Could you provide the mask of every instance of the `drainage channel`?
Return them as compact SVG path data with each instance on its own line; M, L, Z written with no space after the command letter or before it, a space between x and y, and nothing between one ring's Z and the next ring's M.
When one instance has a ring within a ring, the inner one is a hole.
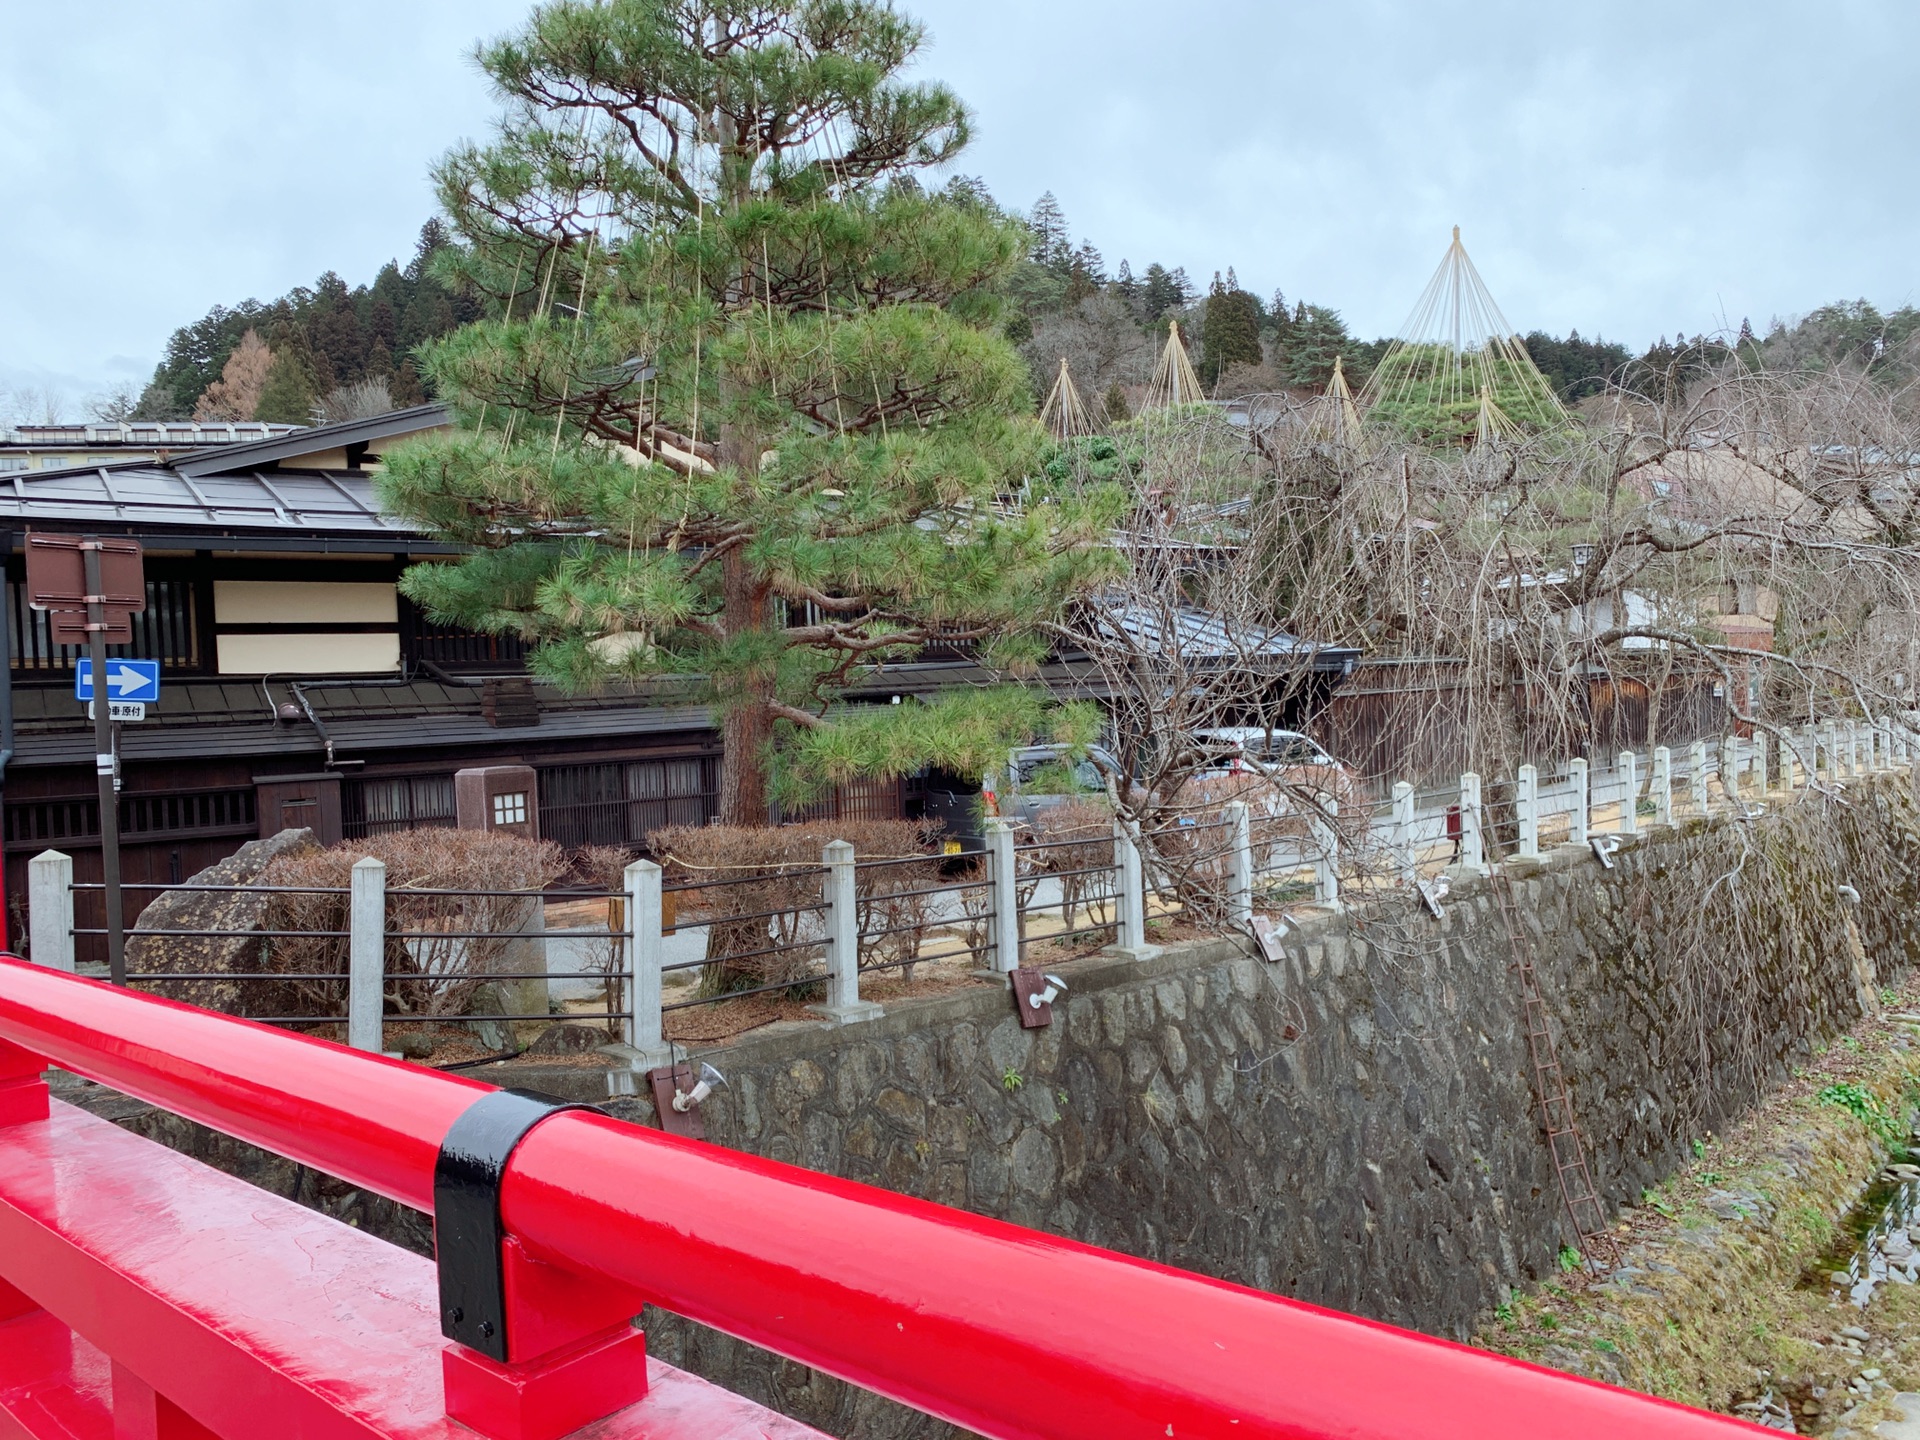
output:
M1920 1156L1920 1148L1908 1148L1907 1158L1888 1164L1837 1226L1833 1242L1807 1273L1804 1284L1845 1290L1853 1305L1865 1309L1881 1285L1920 1283L1920 1164L1911 1163ZM1920 1142L1920 1127L1916 1127L1911 1138Z

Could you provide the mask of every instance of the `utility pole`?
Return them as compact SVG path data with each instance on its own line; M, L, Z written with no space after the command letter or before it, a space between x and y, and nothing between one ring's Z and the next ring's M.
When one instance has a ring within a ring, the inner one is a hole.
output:
M105 918L111 984L124 985L126 980L117 805L118 763L112 728L106 665L106 633L108 629L100 542L90 535L81 545L86 592L88 645L92 677L95 756L103 869Z

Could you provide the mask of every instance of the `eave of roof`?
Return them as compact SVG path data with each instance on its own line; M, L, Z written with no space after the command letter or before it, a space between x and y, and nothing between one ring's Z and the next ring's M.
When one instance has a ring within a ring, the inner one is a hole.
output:
M451 424L451 415L443 404L431 403L364 419L306 428L284 436L183 455L169 463L181 474L194 477L214 475L231 470L256 470L274 465L278 461L412 434Z

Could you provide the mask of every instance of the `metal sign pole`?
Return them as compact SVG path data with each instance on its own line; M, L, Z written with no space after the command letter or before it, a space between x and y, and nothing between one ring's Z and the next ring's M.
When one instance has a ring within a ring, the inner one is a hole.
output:
M103 866L104 896L110 980L115 985L126 984L117 805L116 764L109 713L105 635L107 626L100 546L91 536L82 548L87 595L88 645L92 676L92 698Z

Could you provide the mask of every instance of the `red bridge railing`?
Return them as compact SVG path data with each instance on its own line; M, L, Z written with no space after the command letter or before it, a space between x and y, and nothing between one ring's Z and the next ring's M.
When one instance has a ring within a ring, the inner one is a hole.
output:
M990 1437L1295 1440L1539 1440L1543 1437L1734 1437L1757 1427L861 1185L573 1110L554 1111L485 1085L0 958L0 1436L447 1437L475 1432L505 1440L801 1436L815 1433L652 1361L631 1321L646 1301ZM439 1267L49 1099L40 1074L48 1062L436 1217Z

